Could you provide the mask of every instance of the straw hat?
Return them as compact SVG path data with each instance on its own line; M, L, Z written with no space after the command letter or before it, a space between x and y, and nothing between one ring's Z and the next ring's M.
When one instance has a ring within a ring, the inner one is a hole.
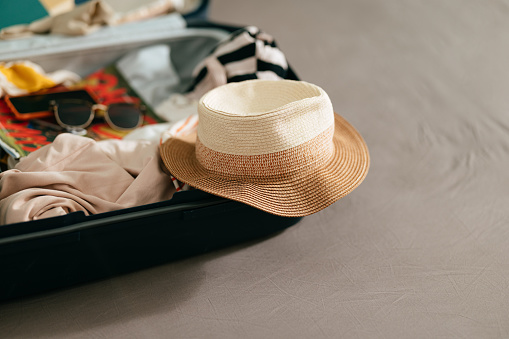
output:
M369 155L367 147L360 134L345 119L334 113L329 97L320 87L303 81L282 80L278 81L262 80L250 80L236 83L230 83L211 90L201 97L198 107L199 121L196 140L192 142L177 138L170 138L161 147L161 156L170 173L179 180L201 190L220 196L245 203L270 213L282 216L305 216L321 210L348 194L362 182L369 169Z

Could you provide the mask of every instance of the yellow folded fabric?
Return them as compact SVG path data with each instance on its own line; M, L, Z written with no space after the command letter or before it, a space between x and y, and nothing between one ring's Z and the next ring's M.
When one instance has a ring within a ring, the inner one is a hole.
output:
M51 73L47 73L38 65L29 61L15 61L11 62L0 62L0 98L7 94L13 96L31 93L36 91L53 87L57 85L64 85L69 86L79 81L80 77L75 73L65 70L59 70Z

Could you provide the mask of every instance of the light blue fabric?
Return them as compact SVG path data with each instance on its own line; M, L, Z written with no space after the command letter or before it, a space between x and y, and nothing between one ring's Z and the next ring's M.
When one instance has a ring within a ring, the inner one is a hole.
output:
M128 82L131 87L139 94L146 103L153 107L158 105L169 97L169 95L175 92L175 88L180 84L180 79L174 67L171 62L170 51L170 46L159 44L140 49L129 53L120 59L116 64L117 69Z

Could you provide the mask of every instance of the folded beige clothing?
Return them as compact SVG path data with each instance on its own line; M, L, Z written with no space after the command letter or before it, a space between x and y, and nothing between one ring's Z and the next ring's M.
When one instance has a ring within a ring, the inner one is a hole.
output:
M168 175L163 172L158 154L158 143L144 140L109 140L97 142L91 139L66 133L58 136L53 143L30 154L19 162L14 169L0 173L0 225L32 220L67 214L74 211L83 211L88 215L141 205L170 199L176 190Z
M117 25L130 22L138 21L173 12L177 10L182 11L186 10L186 6L179 1L175 0L128 1L122 0L92 0L81 4L66 11L55 14L50 12L50 15L34 21L29 24L21 24L10 26L0 30L0 39L15 39L28 37L34 34L42 34L47 33L69 35L83 35L91 33L103 26ZM185 1L185 3L194 1Z
M48 16L33 22L27 25L24 24L7 27L0 31L0 39L10 39L27 37L33 34L48 33L71 35L83 35L91 33L104 25L108 25L112 23L114 12L108 4L100 0L92 0L76 7L72 10L55 16Z

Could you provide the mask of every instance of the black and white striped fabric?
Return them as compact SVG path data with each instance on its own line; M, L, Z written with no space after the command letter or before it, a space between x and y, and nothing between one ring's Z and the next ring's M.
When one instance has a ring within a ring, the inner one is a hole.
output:
M190 89L188 95L195 99L199 99L204 94L211 89L230 82L238 82L253 79L279 80L289 78L290 70L285 56L277 46L272 36L266 33L260 31L257 27L250 26L238 30L234 32L225 40L219 43L208 56L199 64L195 68L193 72L194 80Z

